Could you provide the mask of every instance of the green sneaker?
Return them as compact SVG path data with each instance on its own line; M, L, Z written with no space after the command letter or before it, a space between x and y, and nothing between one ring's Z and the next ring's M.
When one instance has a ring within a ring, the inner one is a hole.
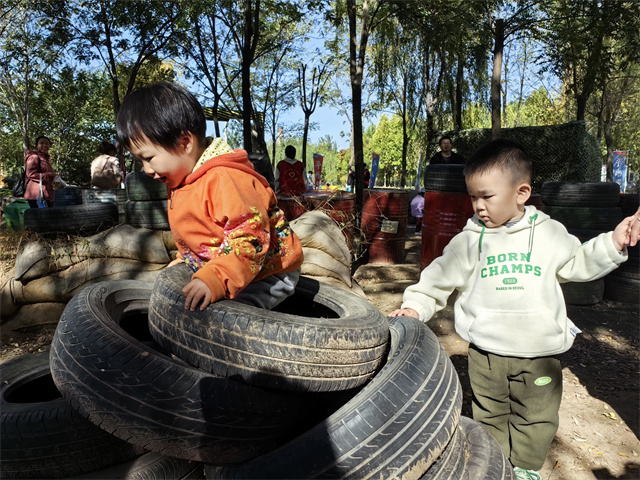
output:
M541 474L537 471L523 469L519 467L514 467L514 471L516 475L517 480L542 480Z

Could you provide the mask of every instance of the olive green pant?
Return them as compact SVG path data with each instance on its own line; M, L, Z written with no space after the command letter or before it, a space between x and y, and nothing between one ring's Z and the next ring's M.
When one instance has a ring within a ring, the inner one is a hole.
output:
M559 360L555 357L523 358L505 357L483 351L470 344L468 357L469 365L469 375L473 393L473 418L485 426L497 441L512 464L525 469L540 470L544 463L548 450L557 430L559 422L559 410L562 394L562 369Z

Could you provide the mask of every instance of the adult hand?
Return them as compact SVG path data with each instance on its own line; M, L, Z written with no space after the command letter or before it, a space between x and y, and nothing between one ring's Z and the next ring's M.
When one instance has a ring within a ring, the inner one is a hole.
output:
M186 296L185 305L185 309L189 309L194 312L199 302L201 302L200 310L204 310L211 302L212 298L211 292L207 285L201 280L196 278L191 281L183 288L182 293Z

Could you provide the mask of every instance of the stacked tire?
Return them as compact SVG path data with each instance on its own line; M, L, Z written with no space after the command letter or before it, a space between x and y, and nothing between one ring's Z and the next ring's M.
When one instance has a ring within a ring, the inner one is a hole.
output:
M604 278L605 284L604 296L606 299L633 304L640 304L640 244L627 248L629 257L628 260ZM634 215L639 208L639 194L620 194L620 206L623 218Z
M25 228L38 233L51 233L60 232L78 235L90 235L110 228L118 223L118 211L116 205L108 203L100 203L98 204L82 204L63 206L56 206L48 208L32 208L25 210L24 219Z
M169 458L205 463L207 478L402 478L442 478L455 465L456 471L469 472L471 468L503 471L499 476L469 477L490 479L511 478L512 470L500 454L471 455L470 428L460 421L461 387L452 364L431 329L413 318L401 317L389 321L367 301L346 291L301 276L296 293L271 312L224 299L201 311L185 310L181 289L192 273L185 264L165 269L154 284L135 281L105 282L89 286L70 301L56 329L50 354L51 374L56 386L77 413L106 432L138 448Z
M110 203L117 206L119 223L125 223L125 213L124 206L127 199L127 194L125 189L100 189L92 188L90 189L82 189L82 203L88 204L95 203Z
M134 446L106 432L76 412L62 396L52 381L49 363L49 351L14 358L3 365L0 371L0 420L1 424L0 435L0 477L10 479L98 478L121 479L127 478L172 479L202 478L202 464L174 459L155 454L145 454L144 450Z
M151 178L143 172L133 172L128 174L125 181L127 200L124 205L125 221L129 224L138 228L143 228L155 230L170 230L168 218L168 198L167 187L163 183Z
M612 230L623 219L622 211L619 206L620 189L618 184L613 182L547 182L542 185L541 193L542 201L545 206L541 209L552 218L563 224L571 234L575 235L581 242L585 242L604 232ZM598 303L604 298L605 280L601 278L590 282L579 283L575 282L568 282L561 285L566 303L573 305L593 305Z

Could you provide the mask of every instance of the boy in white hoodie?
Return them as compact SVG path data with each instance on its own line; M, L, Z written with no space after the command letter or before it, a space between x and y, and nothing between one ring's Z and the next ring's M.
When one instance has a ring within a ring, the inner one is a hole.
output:
M541 479L538 471L543 465L549 447L558 427L558 415L562 392L562 371L557 355L569 349L580 330L568 319L560 282L588 282L606 275L627 259L626 245L630 244L631 228L636 216L625 218L613 232L604 233L584 244L566 231L565 227L534 207L524 205L531 193L532 167L528 156L517 143L506 140L495 140L481 147L465 165L464 175L475 213L461 233L453 238L440 257L422 271L419 282L405 289L402 306L388 316L410 316L426 322L438 311L446 306L448 297L456 289L458 293L454 308L456 332L469 344L469 373L473 394L473 415L475 420L483 424L497 440L514 467L518 479Z

